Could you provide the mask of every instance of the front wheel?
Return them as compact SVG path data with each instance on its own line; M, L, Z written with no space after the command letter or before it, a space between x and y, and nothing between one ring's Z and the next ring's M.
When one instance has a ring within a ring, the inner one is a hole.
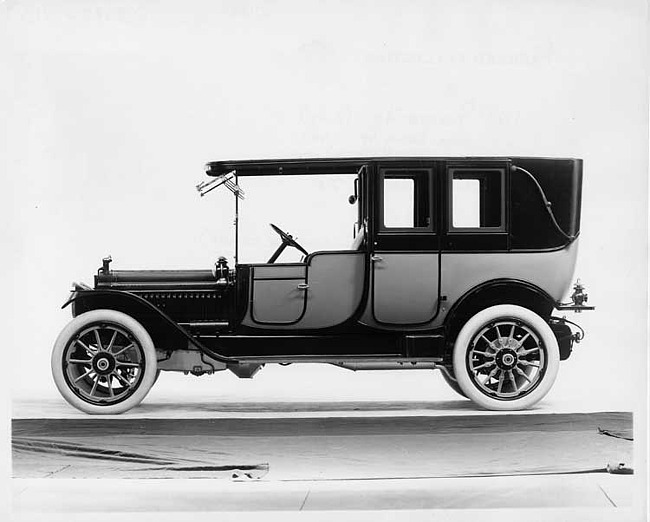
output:
M519 410L531 407L547 394L556 378L559 366L559 350L557 341L550 327L540 316L528 309L514 305L498 305L486 309L473 316L462 328L454 344L453 369L459 386L466 396L480 406L492 410Z
M140 323L126 314L112 310L94 310L77 316L61 332L54 345L51 361L52 372L55 384L66 401L81 411L92 414L117 414L131 409L142 401L156 380L157 374L157 357L151 337Z

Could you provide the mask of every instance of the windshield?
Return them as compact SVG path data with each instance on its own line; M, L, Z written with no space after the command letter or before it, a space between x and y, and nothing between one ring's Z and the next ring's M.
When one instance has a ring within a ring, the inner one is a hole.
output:
M353 193L356 174L339 174L335 175L297 175L256 177L248 176L239 178L239 186L246 192L246 198L239 206L239 263L264 263L277 246L281 240L268 224L273 223L290 234L309 252L328 250L346 250L351 248L354 234L354 225L357 220L358 203L350 205L349 196ZM277 262L300 262L303 255L295 248L287 248Z

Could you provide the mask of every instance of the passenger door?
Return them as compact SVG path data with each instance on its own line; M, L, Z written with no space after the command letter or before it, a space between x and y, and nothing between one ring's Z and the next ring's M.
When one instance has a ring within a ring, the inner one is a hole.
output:
M373 226L373 238L371 257L372 283L371 307L373 318L377 323L396 326L424 324L434 319L438 312L439 300L439 238L436 212L439 204L436 190L437 174L433 164L427 166L389 165L378 165L375 178L375 198Z

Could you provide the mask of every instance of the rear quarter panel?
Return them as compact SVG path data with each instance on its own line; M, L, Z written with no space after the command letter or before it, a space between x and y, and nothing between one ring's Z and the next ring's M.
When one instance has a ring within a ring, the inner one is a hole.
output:
M385 325L377 323L370 313L363 313L362 322L366 325L385 330L404 330L413 331L429 329L443 325L449 311L458 300L469 291L484 283L495 280L511 279L528 282L544 291L557 301L562 299L570 287L575 268L579 240L575 240L564 249L544 252L507 252L491 253L487 252L443 253L440 256L441 269L440 274L440 294L446 298L440 307L439 313L431 322L418 326L398 325Z

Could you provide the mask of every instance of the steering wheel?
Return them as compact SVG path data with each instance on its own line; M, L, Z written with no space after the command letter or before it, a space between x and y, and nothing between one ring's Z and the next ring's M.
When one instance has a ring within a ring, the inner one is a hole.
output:
M270 223L271 228L281 237L282 243L269 259L268 262L270 264L275 262L285 249L288 246L294 247L305 255L308 255L308 252L289 234L285 232L275 225Z

